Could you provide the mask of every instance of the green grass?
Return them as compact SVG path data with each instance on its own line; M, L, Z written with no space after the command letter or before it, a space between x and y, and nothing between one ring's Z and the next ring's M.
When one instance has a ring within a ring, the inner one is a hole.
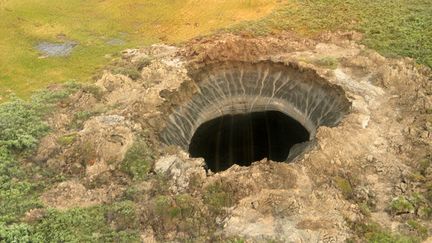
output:
M151 169L152 163L154 156L151 149L148 145L144 138L139 137L132 146L127 152L123 161L121 165L120 170L124 172L130 176L135 180L142 180L146 179Z
M313 36L324 31L349 30L354 30L364 34L363 44L387 56L392 57L404 56L416 58L418 62L432 67L432 3L428 0L389 0L375 1L353 0L290 0L285 6L278 9L262 20L243 23L230 30L239 31L248 30L258 34L266 34L274 31L291 30L306 36Z
M364 33L364 44L390 57L405 56L416 58L419 63L432 66L432 5L429 0L386 0L373 2L360 0L291 0L276 4L269 0L250 0L228 1L207 0L203 3L198 4L194 1L163 0L159 1L143 0L72 1L62 0L57 1L41 0L1 0L0 5L0 78L0 100L5 100L10 93L15 93L22 97L29 97L31 92L52 83L63 82L68 80L87 81L110 61L112 54L129 47L143 46L158 42L180 42L196 36L208 34L218 29L233 26L230 31L250 30L260 35L282 30L292 30L303 35L312 36L323 31L354 30ZM64 39L79 42L71 56L39 59L39 54L33 47L40 41L49 41L58 42ZM107 45L107 41L113 38L119 38L125 41L125 45L115 46Z
M68 80L87 81L110 61L113 54L130 47L143 46L159 42L180 42L196 36L208 34L221 28L227 28L231 31L252 31L258 34L266 34L276 31L291 30L306 36L313 36L323 31L354 30L364 33L363 43L389 57L406 56L416 58L419 63L432 66L432 5L429 0L388 0L378 1L348 0L285 0L278 4L269 0L207 0L199 4L191 0L186 1L168 0L153 1L149 0L114 0L100 1L94 0L60 1L38 0L0 0L0 101L5 100L11 92L27 99L32 91L53 83L63 82ZM71 56L39 59L39 54L33 47L40 41L59 42L64 39L79 42ZM119 38L125 41L124 45L114 46L106 44L111 38Z
M204 196L203 199L205 203L209 208L210 211L216 215L221 214L224 212L224 208L233 206L235 204L235 200L233 196L231 191L226 188L225 187L222 183L223 182L218 182L213 184L208 187Z
M379 243L416 243L422 241L417 237L407 235L399 234L395 234L386 229L382 227L378 224L374 222L361 222L359 223L355 223L352 227L354 231L355 235L360 237L364 240L360 241L353 239L348 239L347 242L358 242Z
M407 225L414 231L417 236L423 239L426 239L428 236L428 228L426 227L422 224L417 221L410 219L412 220L408 220Z
M391 203L389 209L391 213L396 215L400 214L409 213L413 213L415 209L414 205L406 198L402 196L395 198Z
M242 0L238 1L224 0L206 0L199 4L191 0L184 1L174 0L109 0L105 1L93 0L78 0L74 1L62 0L55 1L47 0L0 0L0 100L5 100L10 93L16 93L18 96L28 98L31 92L52 83L64 82L68 80L87 81L111 59L107 54L112 54L127 48L147 45L163 41L174 42L183 41L195 36L209 33L213 30L223 27L229 26L244 20L256 19L269 13L275 5L274 1L268 0ZM63 40L70 40L80 43L69 57L39 58L40 54L33 48L37 43L42 41L61 42ZM124 40L124 45L114 46L106 44L109 40L114 38Z
M38 222L34 224L21 223L19 224L7 225L0 223L0 242L140 242L139 237L138 224L136 212L133 203L127 202L122 202L109 205L105 205L86 208L81 208L73 209L63 212L51 209L46 211L42 219Z
M316 65L332 69L336 69L338 65L339 61L335 58L331 57L324 57L315 61L315 63Z
M68 134L63 136L59 138L58 138L57 142L60 144L64 146L68 146L74 143L76 139L77 133L70 133L72 134Z

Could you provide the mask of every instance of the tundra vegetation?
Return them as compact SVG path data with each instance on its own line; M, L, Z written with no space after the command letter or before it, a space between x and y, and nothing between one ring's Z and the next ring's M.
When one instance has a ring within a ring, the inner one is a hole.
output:
M245 32L261 35L271 34L286 30L305 36L313 36L325 31L354 30L364 34L363 44L389 57L406 56L415 58L419 63L432 66L432 14L432 6L428 0L400 1L389 0L369 2L358 0L336 1L318 0L309 1L301 0L280 1L260 0L219 1L207 0L202 4L197 4L193 1L175 1L167 0L157 1L143 0L135 1L131 0L91 1L55 1L43 0L35 1L1 0L0 5L0 29L1 51L0 96L4 101L11 92L23 98L28 98L32 91L44 87L48 84L73 80L81 82L88 81L123 49L163 42L178 43L199 35L206 35L216 31ZM39 43L45 41L60 43L73 40L77 45L69 57L37 58L41 56L34 47ZM333 65L333 60L322 60L327 65ZM112 45L116 39L123 40L117 45ZM118 70L124 72L129 70Z

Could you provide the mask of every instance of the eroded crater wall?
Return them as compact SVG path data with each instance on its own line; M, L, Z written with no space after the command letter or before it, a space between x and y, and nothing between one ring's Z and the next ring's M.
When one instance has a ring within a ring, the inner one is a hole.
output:
M295 64L289 65L267 61L257 63L235 62L223 62L210 64L200 69L192 71L190 75L198 87L198 92L192 96L189 101L175 109L169 117L167 126L160 136L166 144L175 145L187 149L194 133L199 126L207 121L228 114L240 114L271 110L281 112L293 118L303 125L313 137L318 126L335 126L349 110L350 104L341 88L331 84L311 70L297 68Z

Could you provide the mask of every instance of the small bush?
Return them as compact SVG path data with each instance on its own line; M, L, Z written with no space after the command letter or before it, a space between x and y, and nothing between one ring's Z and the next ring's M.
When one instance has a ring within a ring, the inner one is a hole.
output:
M136 210L135 204L131 201L123 201L121 202L115 203L111 206L107 208L106 216L111 225L115 225L115 230L125 230L129 229L131 230L139 228L139 222Z
M223 212L224 208L233 206L235 203L234 197L230 191L223 187L222 182L218 182L208 187L204 196L204 203L209 207L210 211L216 214L219 214Z
M335 179L334 177L334 182L335 182L337 187L342 193L346 199L351 199L353 196L353 189L350 182L346 179L338 176Z
M414 205L405 197L404 196L400 196L398 197L393 199L389 207L390 213L394 214L392 215L397 215L409 213L414 213L415 209Z
M64 87L58 90L49 90L47 89L41 90L37 92L31 97L30 104L32 104L33 108L35 108L43 112L48 112L52 111L51 108L58 102L64 100L70 95L75 92L80 88L81 88L81 85L73 82L69 82L66 84L62 86Z
M97 100L101 100L103 96L103 92L101 88L95 85L83 85L82 88L83 92L89 93L93 95Z
M51 112L54 105L61 100L67 97L76 90L76 86L72 84L67 84L64 89L55 91L45 90L35 93L28 102L22 100L15 97L8 102L0 104L0 146L5 146L9 149L18 150L22 151L23 150L36 148L39 138L46 134L49 130L48 125L43 121L44 116Z
M42 119L42 115L33 105L18 99L15 99L0 106L0 146L5 146L10 149L19 150L34 148L38 141L38 139L48 131L48 126Z
M176 206L174 201L171 197L162 195L160 195L155 199L156 205L156 214L162 218L175 218L179 216L180 214L180 208Z
M415 235L423 239L427 238L428 234L428 230L425 226L418 222L414 220L409 220L407 223L407 224L410 228L412 230L415 232Z
M423 176L427 176L426 175L428 169L432 164L432 156L429 156L419 161L419 171Z
M226 242L229 243L243 243L247 242L243 239L238 237L233 237L235 238L227 239ZM265 242L270 243L273 241L269 240Z
M135 63L137 64L135 64L138 70L141 70L146 67L150 65L152 60L152 58L150 57L144 57L140 59Z
M427 219L431 219L432 217L432 207L423 207L425 208L420 208L419 212L419 216L422 218Z
M413 243L420 242L419 238L403 235L398 234L394 234L380 226L380 225L374 222L357 222L352 225L352 227L357 236L363 239L367 242L374 243ZM358 240L351 240L351 242L358 242ZM350 240L347 241L350 242Z
M407 236L403 235L394 235L389 232L385 231L376 231L374 232L370 232L366 235L367 241L367 242L374 243L416 243L420 242L420 240L414 237Z
M11 223L18 222L25 212L32 208L41 207L41 204L38 199L35 190L35 185L26 181L26 175L23 170L21 170L18 163L4 146L0 146L0 223Z
M365 203L361 203L360 205L359 203L359 208L361 213L365 216L369 217L371 214L371 212L369 206Z
M140 78L141 77L141 73L134 67L130 67L126 66L127 67L117 67L112 70L112 73L115 74L121 74L126 76L132 79L132 80L136 80Z
M123 206L116 205L106 205L87 208L82 208L72 209L68 211L62 212L54 210L49 210L47 215L43 218L41 222L34 226L33 241L38 242L139 242L138 232L134 230L129 230L113 229L110 225L110 220L105 216L108 215L107 211L112 212L120 212Z
M32 228L30 225L21 223L19 224L6 225L0 222L0 242L32 242Z
M152 151L143 138L141 138L134 142L134 143L131 147L126 154L125 158L122 163L120 169L124 172L128 174L135 180L142 180L146 179L149 172L152 166L152 162L154 158Z
M332 69L336 69L339 63L337 59L333 57L324 57L319 59L314 62L316 65Z
M71 133L73 134L68 134L63 136L59 138L58 139L58 143L62 145L67 146L73 144L75 142L77 134L75 133Z
M184 219L193 218L194 214L198 214L197 209L195 206L196 204L193 197L187 194L181 194L173 197L163 195L159 195L155 200L156 204L156 214L162 218L174 220L172 219Z
M180 208L180 214L182 217L183 218L193 218L193 217L196 212L194 206L195 205L194 201L195 199L191 196L187 194L180 194L182 195L177 195L175 198L175 202L177 207Z
M154 214L153 227L157 230L158 238L162 241L164 241L167 232L171 232L174 230L178 232L182 232L181 236L176 239L182 242L202 242L205 240L199 237L212 234L208 232L214 232L215 228L214 220L209 218L209 215L205 214L199 202L189 194L179 194L181 195L172 196L160 195L155 198L153 202L153 210Z
M425 197L429 202L430 203L432 204L432 182L431 182L426 186L426 190Z

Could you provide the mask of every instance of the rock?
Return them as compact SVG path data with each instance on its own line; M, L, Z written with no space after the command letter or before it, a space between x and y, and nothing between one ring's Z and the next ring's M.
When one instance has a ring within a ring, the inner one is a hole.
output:
M398 195L404 194L407 190L408 186L406 183L402 182L400 183L395 186L398 191Z
M121 116L115 115L109 115L107 116L100 116L96 117L96 120L106 125L111 126L117 125L124 122L125 118Z
M79 136L78 148L80 148L78 154L85 164L92 165L96 163L100 164L96 168L102 169L100 173L106 170L106 166L102 166L105 162L114 165L118 164L123 160L128 149L132 146L134 137L133 133L130 127L134 126L126 122L124 117L116 115L109 115L107 116L100 116L94 117L85 122L83 130L79 132L78 136ZM92 176L96 176L95 170L92 171Z
M188 188L190 180L192 176L198 176L201 178L206 178L206 173L204 167L205 164L203 159L188 159L187 154L183 153L177 155L172 155L160 158L155 164L155 171L162 174L169 175L170 181L170 190L175 194L183 192Z
M179 161L179 158L175 155L169 155L171 156L166 156L161 158L155 162L155 171L158 173L164 174L168 172L169 170L178 159Z

